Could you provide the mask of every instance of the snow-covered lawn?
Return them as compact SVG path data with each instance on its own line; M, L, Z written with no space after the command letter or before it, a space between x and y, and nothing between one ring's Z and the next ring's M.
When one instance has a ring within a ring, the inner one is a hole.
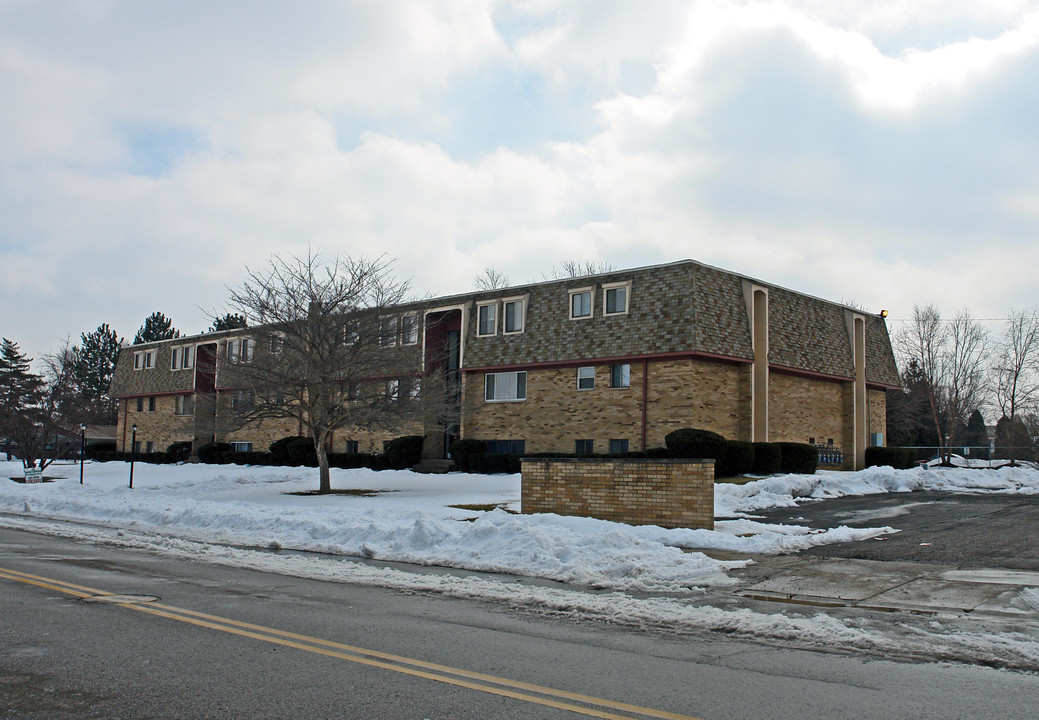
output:
M135 465L134 490L129 490L127 463L86 464L85 484L79 485L79 465L53 465L45 474L61 477L54 482L28 486L5 479L21 475L20 464L0 462L0 525L242 568L501 603L534 611L601 620L676 633L712 631L901 657L976 662L1039 670L1039 641L1035 632L985 626L972 617L942 619L832 614L786 605L774 612L758 612L722 599L710 589L734 583L726 572L747 562L715 560L700 550L776 554L825 543L868 538L896 531L892 528L818 530L757 522L754 513L811 499L918 490L1039 494L1039 471L1021 468L994 470L872 468L858 473L774 476L740 485L716 485L716 530L671 530L552 515L518 515L520 476L421 475L405 471L332 470L334 489L372 491L365 495L299 496L317 486L315 469L191 465L169 466ZM496 572L582 584L597 591L542 586L512 579L451 573L418 573L357 562L348 556ZM1039 608L1039 591L1029 587L1015 601L1024 611ZM319 551L346 557L265 551L272 548ZM67 525L47 518L78 521Z
M316 487L316 471L308 468L135 464L134 489L128 488L129 466L125 463L88 463L80 486L78 464L51 465L46 474L60 478L54 482L32 485L0 481L0 512L80 521L202 542L237 546L305 550L357 557L529 576L615 590L680 592L731 582L726 571L747 561L715 560L700 550L717 550L753 554L776 554L834 542L865 539L895 531L889 527L858 529L839 527L823 530L756 522L751 514L769 508L794 505L804 499L929 489L1019 493L1039 493L1039 471L1007 468L996 471L937 469L899 471L877 467L856 473L775 476L739 485L717 484L715 507L719 520L714 531L629 526L600 520L552 515L519 515L520 479L518 475L422 475L408 471L332 470L335 490L371 491L367 494L319 496L293 495ZM22 475L18 463L0 463L0 478Z

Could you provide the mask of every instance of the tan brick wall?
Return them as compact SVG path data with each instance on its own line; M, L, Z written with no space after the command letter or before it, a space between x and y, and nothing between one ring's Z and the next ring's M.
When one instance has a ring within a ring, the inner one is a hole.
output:
M522 513L553 513L595 518L637 525L656 525L668 528L714 529L714 461L640 460L534 460L523 460L521 501Z
M869 433L883 433L884 444L888 445L888 440L886 426L886 391L882 390L867 390Z
M647 396L647 447L664 447L664 437L674 430L682 428L699 428L716 432L729 439L749 439L750 393L748 366L695 360L649 362L649 380Z
M474 373L465 375L465 419L462 431L464 437L480 439L524 439L527 454L542 452L573 452L577 439L593 439L595 452L608 452L610 439L627 439L631 450L640 450L642 438L643 363L631 363L629 388L610 388L610 365L595 366L595 388L590 390L577 390L577 367L527 370L527 400L520 402L483 402L484 373ZM737 438L749 432L749 386L746 369L738 365L691 360L648 362L646 447L663 447L666 434L681 427L697 427L712 430L730 438Z
M176 416L175 411L175 396L155 396L155 411L148 411L148 397L143 398L144 409L139 413L136 409L136 399L121 400L117 422L116 447L122 451L131 451L132 425L137 424L137 439L142 449L151 441L155 452L164 452L172 442L191 441L193 437L193 416Z
M826 444L831 438L835 445L843 445L845 441L843 415L845 383L772 372L769 381L769 440L773 442L791 442L808 443L813 437L816 443Z

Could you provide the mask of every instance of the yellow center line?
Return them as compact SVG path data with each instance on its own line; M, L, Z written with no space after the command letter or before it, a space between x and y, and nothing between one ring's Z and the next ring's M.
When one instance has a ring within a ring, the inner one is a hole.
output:
M632 716L656 718L663 720L698 720L692 717L570 692L358 647L154 602L144 603L114 603L121 607L202 627L425 679L607 720L630 720ZM110 592L0 567L0 577L80 597L114 595ZM623 715L608 712L605 708L627 713ZM563 700L581 703L592 707L571 704Z

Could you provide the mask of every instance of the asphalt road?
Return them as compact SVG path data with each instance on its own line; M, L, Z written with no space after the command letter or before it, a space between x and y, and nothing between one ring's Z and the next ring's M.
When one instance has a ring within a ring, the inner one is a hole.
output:
M816 547L801 554L806 555L888 561L926 562L970 568L998 568L1039 571L1039 497L1015 495L974 495L933 492L915 492L851 497L803 503L798 507L772 510L761 514L768 521L822 528L843 525L854 527L889 526L900 530L873 541L835 544Z
M1032 718L1039 691L1039 676L977 667L903 663L762 645L719 636L673 636L512 611L497 605L308 580L162 558L125 550L92 546L0 528L0 716L7 718L379 718L440 720L450 718L694 717L714 720L760 718ZM121 605L85 601L99 591L154 596L156 601Z

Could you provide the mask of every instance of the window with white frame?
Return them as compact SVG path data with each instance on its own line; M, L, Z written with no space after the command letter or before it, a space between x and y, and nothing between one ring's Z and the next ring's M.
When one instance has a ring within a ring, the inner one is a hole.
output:
M391 401L397 401L400 396L400 381L397 379L392 379L387 382L387 398Z
M522 333L524 331L526 302L526 298L503 299L503 334L510 334Z
M285 341L283 333L273 333L269 339L269 350L270 354L275 355L280 354L283 350Z
M486 336L495 335L497 331L497 303L478 304L477 313L477 336Z
M401 321L401 339L403 345L412 345L418 343L418 324L416 315L404 315Z
M253 446L252 442L237 441L233 441L229 443L231 452L252 452Z
M253 358L255 345L255 341L250 338L243 338L241 341L241 354L240 361L244 363L251 362Z
M194 353L194 348L191 344L185 346L173 347L171 350L171 370L191 369L193 367Z
M595 381L595 368L591 366L577 368L577 390L590 390L594 389Z
M226 351L226 358L229 363L236 363L239 361L241 349L240 340L236 339L227 340Z
M604 304L603 313L608 316L626 314L629 308L630 292L630 283L622 283L612 284L603 286Z
M526 387L527 375L526 371L518 371L514 372L488 373L485 377L485 400L489 402L520 401L526 399Z
M155 367L155 349L139 351L134 352L134 370L150 369Z
M611 366L610 385L613 388L626 388L630 387L630 364L616 364Z
M380 328L380 345L385 346L392 346L396 344L397 328L397 317L386 317L381 319Z
M569 291L569 304L570 308L569 315L570 319L583 319L592 317L592 300L593 288L581 288Z
M194 414L194 397L191 395L178 395L175 399L175 414L179 416L189 416Z
M359 334L356 323L346 323L344 327L344 343L348 345L353 345L357 343L359 338Z

